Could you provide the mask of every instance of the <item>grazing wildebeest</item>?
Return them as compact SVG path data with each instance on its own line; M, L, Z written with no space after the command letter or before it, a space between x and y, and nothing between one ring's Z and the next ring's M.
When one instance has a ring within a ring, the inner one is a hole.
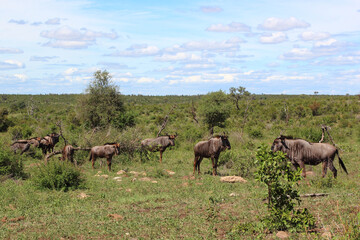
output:
M220 152L225 150L226 149L231 149L231 146L227 136L225 135L219 135L211 138L210 140L206 141L201 141L196 144L194 148L194 156L195 154L194 163L194 170L193 174L195 175L196 168L198 170L198 174L200 174L200 165L203 158L211 158L213 167L213 176L217 175L217 164L220 153Z
M337 171L333 163L336 153L340 164L344 171L347 173L346 167L340 157L337 148L327 143L309 143L308 141L301 139L295 139L291 137L281 136L274 140L271 149L273 152L280 151L286 153L288 159L290 160L294 167L302 167L302 176L306 178L305 164L310 165L317 165L322 162L322 177L326 176L328 166L333 173L335 179L337 176Z
M75 161L75 163L74 160L73 156L75 151L75 150L79 150L81 148L75 148L71 145L67 145L63 148L62 153L62 159L63 161L68 160L72 163L73 161L75 165L77 165L77 161Z
M162 163L162 155L166 148L170 146L175 146L175 138L177 137L177 133L174 135L170 135L160 136L156 138L152 138L143 140L141 142L141 147L143 151L157 152L158 150L160 153L160 163Z
M94 170L94 164L96 160L96 158L107 158L108 170L111 171L111 163L113 155L118 155L119 153L120 144L116 143L107 144L109 143L106 144L102 146L95 146L91 148L90 152L90 156L89 161L92 160L92 167Z
M28 150L29 150L30 146L30 144L28 140L17 140L17 141L11 144L11 148L14 152L15 155L17 151L17 150L21 150L20 156L21 155Z

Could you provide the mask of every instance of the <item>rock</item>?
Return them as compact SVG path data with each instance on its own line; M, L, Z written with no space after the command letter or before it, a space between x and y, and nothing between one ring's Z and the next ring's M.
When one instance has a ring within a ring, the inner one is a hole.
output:
M189 186L189 183L188 182L184 182L184 184L183 182L181 186L185 187Z
M123 178L121 177L115 177L112 179L117 180L121 180Z
M100 176L106 179L108 179L109 176L104 174L105 175L102 175Z
M157 181L150 181L153 183L157 183Z
M175 172L168 170L164 170L170 175L174 175L175 173Z
M239 196L241 194L234 193L230 193L229 196L232 197Z
M122 220L125 218L121 215L117 214L110 214L107 216L116 220Z
M152 179L148 177L144 177L139 179L141 181L152 181Z
M331 239L332 237L332 236L331 232L327 231L324 232L324 234L323 232L321 236L326 239Z
M276 235L278 238L283 239L290 237L289 236L289 234L288 233L283 231L279 231Z
M221 177L220 180L222 182L226 182L233 183L237 182L246 183L247 181L241 177L237 176L223 176L225 177Z
M132 189L126 189L126 192L132 192Z
M117 175L121 175L126 173L126 171L122 170L121 170L117 172Z
M80 193L77 197L81 199L84 199L90 196L88 195L87 194L82 192L83 193Z

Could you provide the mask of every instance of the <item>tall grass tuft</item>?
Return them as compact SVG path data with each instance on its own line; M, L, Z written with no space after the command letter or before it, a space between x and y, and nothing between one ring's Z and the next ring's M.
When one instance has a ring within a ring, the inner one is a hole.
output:
M80 171L74 166L71 163L59 161L50 161L47 165L43 165L38 168L32 178L34 185L41 189L51 189L55 190L62 191L74 190L79 188L84 187L84 179L80 175Z

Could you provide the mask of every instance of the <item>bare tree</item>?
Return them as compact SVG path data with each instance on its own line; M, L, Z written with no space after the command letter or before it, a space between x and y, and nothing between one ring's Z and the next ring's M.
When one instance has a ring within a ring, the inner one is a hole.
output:
M169 116L173 111L176 107L176 105L173 105L169 113L165 116L162 124L160 128L158 134L157 132L157 136L158 138L163 130L164 130L169 119Z

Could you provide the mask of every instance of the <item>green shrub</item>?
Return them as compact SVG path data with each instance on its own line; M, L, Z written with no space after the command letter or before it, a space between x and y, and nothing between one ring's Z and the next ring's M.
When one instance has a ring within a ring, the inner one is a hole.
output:
M41 189L51 189L64 191L73 190L78 188L83 187L84 181L80 175L80 171L76 168L69 162L57 161L50 161L47 165L43 165L39 167L32 178L35 185Z
M265 225L270 231L279 230L288 230L286 229L297 231L315 228L315 218L309 213L307 209L299 209L295 210L296 201L299 205L301 201L298 192L295 187L300 179L301 170L293 171L291 168L291 164L287 159L284 153L280 151L278 152L272 152L267 145L259 148L256 156L259 166L258 170L255 174L255 179L267 185L268 191L267 203L269 214L263 217L262 220Z
M0 175L3 176L8 176L12 177L23 178L27 175L23 172L23 163L21 158L18 158L14 155L9 152L2 149L0 149Z

